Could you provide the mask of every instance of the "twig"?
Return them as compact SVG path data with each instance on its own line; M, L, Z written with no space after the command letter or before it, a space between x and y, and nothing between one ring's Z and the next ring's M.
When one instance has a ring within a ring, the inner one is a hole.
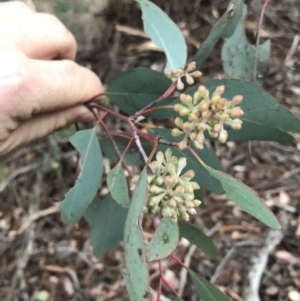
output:
M121 160L122 156L118 147L110 132L105 123L104 123L101 119L99 123L103 129L108 137L114 149L119 160ZM122 160L122 164L123 166L126 170L131 179L132 177L133 179L133 175L129 167L125 161L126 160Z
M248 274L248 278L249 284L244 290L243 295L245 301L260 301L259 292L260 284L262 276L267 264L269 255L273 252L276 247L281 241L283 237L282 231L276 230L271 230L266 238L265 245L260 251L253 259L252 265L250 270Z
M294 37L293 42L285 59L284 63L287 64L289 62L296 51L300 42L300 34L296 34Z
M187 279L187 275L188 273L186 268L182 268L180 272L180 279L178 291L178 295L181 297L183 294L185 287ZM191 260L192 257L197 248L196 245L192 245L189 250L185 257L184 261L184 265L188 268L190 266ZM222 226L222 222L219 222L211 229L205 234L209 237L210 237L215 233L216 233L221 226Z
M53 214L59 213L59 206L55 205L49 208L32 213L25 221L18 230L17 233L19 235L23 233L31 224L33 222L42 217L44 217Z
M242 247L258 246L259 245L257 242L251 241L244 241L246 242L241 242L234 245L233 248L228 251L226 255L222 260L218 266L214 274L211 278L210 281L211 283L215 283L217 279L220 275L222 271L226 266L229 261L235 252L236 252L237 248Z
M42 164L38 163L33 163L33 164L22 167L12 172L7 179L1 182L0 183L0 193L4 191L4 190L10 182L18 176L22 174L26 173L30 171L38 168L42 166Z

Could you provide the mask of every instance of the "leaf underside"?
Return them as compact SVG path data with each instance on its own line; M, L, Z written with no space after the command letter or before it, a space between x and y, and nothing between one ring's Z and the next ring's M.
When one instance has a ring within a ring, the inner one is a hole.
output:
M82 158L81 171L75 185L66 195L64 200L60 205L61 214L65 222L70 223L76 223L84 214L86 209L91 203L96 195L103 172L103 160L101 151L97 136L94 128L87 130L83 130L76 133L70 138L70 141L74 147L78 150Z

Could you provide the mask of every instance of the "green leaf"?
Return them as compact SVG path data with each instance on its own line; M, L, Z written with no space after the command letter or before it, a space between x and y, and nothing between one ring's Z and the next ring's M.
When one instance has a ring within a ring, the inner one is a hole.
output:
M149 1L145 0L137 0L140 4L142 11L142 15L144 26L144 30L150 37L153 42L164 51L167 58L167 64L165 69L165 73L169 72L174 68L183 68L185 65L187 57L187 47L183 36L180 30L174 22L158 7L153 3Z
M89 206L85 212L84 217L90 226L91 232L90 234L95 256L100 257L110 250L118 246L119 242L123 239L123 235L125 223L128 211L117 204L112 198L109 193L102 201L97 196L94 200Z
M191 224L181 220L179 220L179 228L181 236L185 238L191 242L193 244L194 244L206 254L209 258L214 259L216 258L217 254L217 250L215 246L209 237L208 237L200 230Z
M151 240L147 246L146 252L146 256L149 262L151 261L163 259L169 256L176 249L179 239L179 230L178 223L172 223L170 217L164 217L159 224Z
M289 110L279 104L275 98L260 87L250 82L236 79L224 79L220 80L211 80L202 84L212 93L218 86L223 85L225 86L225 92L221 95L230 100L230 99L239 94L245 96L240 106L245 113L241 118L243 121L243 125L241 130L236 131L229 127L225 126L228 131L228 137L227 141L243 141L256 140L286 142L290 142L294 141L294 138L286 132L300 132L300 120L293 115ZM198 87L193 87L186 92L186 93L192 96ZM207 138L212 139L210 136L206 135Z
M165 152L166 148L170 148L175 156L180 157L187 157L187 163L186 170L193 169L195 173L195 176L192 181L196 181L199 185L204 187L217 194L223 194L224 192L219 182L211 176L207 171L191 153L187 150L181 150L176 147L172 147L164 145L159 145L158 150ZM202 150L195 149L195 150L205 163L214 168L222 170L221 164L215 154L210 150L206 147ZM175 142L180 141L180 138L171 136L171 130L167 129L155 128L148 128L148 133L162 138L169 142Z
M147 174L146 169L144 169L132 197L124 231L124 243L125 261L126 271L124 274L124 279L131 301L141 301L147 290L149 278L147 266L145 247L144 245L142 231L139 224L140 217L143 211L144 205L147 195Z
M132 144L129 150L125 155L124 159L127 164L130 165L139 165L144 163L144 161L141 156L134 144ZM118 162L119 160L112 145L110 140L107 138L103 138L99 141L101 142L101 146L104 156L111 160L113 162ZM125 138L119 137L114 137L114 139L122 155L125 150L129 142L129 140Z
M253 79L253 72L255 61L255 56L257 56L257 73L256 77L255 82L261 82L264 75L268 72L269 68L270 53L271 49L270 40L265 41L263 44L259 45L257 49L255 45L251 45L247 40L245 33L243 22L242 18L241 18L234 33L230 38L226 39L222 49L222 57L223 67L228 76L235 78L252 81ZM246 4L244 8L246 15L247 11Z
M171 85L172 81L163 74L154 70L143 68L139 68L120 73L107 87L107 93L111 101L116 105L124 112L129 115L133 115L150 103L162 96ZM167 119L174 116L174 110L163 109L165 110L149 114L146 115L158 119ZM175 101L175 98L169 98L155 105L159 106L171 104Z
M271 211L259 198L256 193L244 184L240 182L234 178L220 171L215 170L202 162L203 167L205 167L211 176L219 180L229 200L231 201L248 213L264 223L268 226L275 229L280 229L280 225Z
M96 134L95 128L88 130L83 130L76 133L70 138L70 141L74 147L78 150L82 158L81 171L75 185L66 195L64 200L60 205L61 214L65 222L70 223L75 223L82 217L85 211L96 195L103 172L103 160L101 151Z
M125 208L129 208L130 201L129 196L129 194L127 182L125 174L122 168L122 164L120 161L109 173L107 177L107 182L109 190L114 200L120 205Z
M188 271L191 277L193 283L196 289L198 294L202 301L230 301L230 299L217 288L209 282L204 278L196 274L196 273L189 269Z
M206 39L202 44L197 53L194 60L197 64L197 69L200 69L214 48L216 43L221 36L229 37L233 34L236 27L238 23L241 19L243 11L243 0L233 0L229 5L227 10L224 14L215 25Z

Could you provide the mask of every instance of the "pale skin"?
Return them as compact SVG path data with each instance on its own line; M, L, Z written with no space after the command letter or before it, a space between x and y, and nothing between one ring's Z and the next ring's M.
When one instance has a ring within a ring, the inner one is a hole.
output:
M83 103L103 93L103 87L98 77L91 71L75 63L74 60L76 55L77 45L74 37L60 21L52 15L37 13L23 3L19 2L0 3L0 160L6 157L20 147L48 135L52 132L74 122L93 120L93 116Z

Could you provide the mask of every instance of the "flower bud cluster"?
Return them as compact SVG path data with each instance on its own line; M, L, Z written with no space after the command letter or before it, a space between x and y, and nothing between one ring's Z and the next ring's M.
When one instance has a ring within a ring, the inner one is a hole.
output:
M176 86L178 90L183 90L184 88L184 83L182 82L182 78L186 77L185 78L188 85L193 85L194 83L194 78L199 78L202 74L201 72L196 70L196 62L192 61L194 62L189 63L189 64L186 70L181 69L177 69L175 68L165 75L168 75L166 76L173 80L177 80L177 84Z
M176 156L172 156L172 151L168 148L164 155L161 151L156 154L156 161L151 161L151 166L155 174L148 176L148 195L145 207L145 210L150 216L161 212L163 216L170 216L172 222L176 223L179 217L186 221L189 221L189 214L196 214L195 206L197 207L201 204L200 200L195 199L194 190L200 189L200 187L196 182L190 181L195 175L194 170L189 170L181 175L181 174L187 163L185 158L177 158ZM137 177L132 181L137 184Z
M173 109L178 112L180 116L186 116L188 120L184 121L182 118L178 117L175 120L175 124L181 129L175 128L172 131L172 135L176 137L185 134L184 138L178 145L180 149L186 149L189 139L192 140L196 148L203 149L203 144L205 140L204 132L207 131L212 138L217 138L224 144L228 138L228 134L224 127L225 124L230 126L235 130L241 129L242 125L242 120L240 118L244 113L242 109L238 105L243 101L243 95L235 95L230 101L220 96L224 93L225 87L223 86L218 86L210 97L207 87L200 85L198 89L193 96L182 94L180 96L181 104L176 104Z

